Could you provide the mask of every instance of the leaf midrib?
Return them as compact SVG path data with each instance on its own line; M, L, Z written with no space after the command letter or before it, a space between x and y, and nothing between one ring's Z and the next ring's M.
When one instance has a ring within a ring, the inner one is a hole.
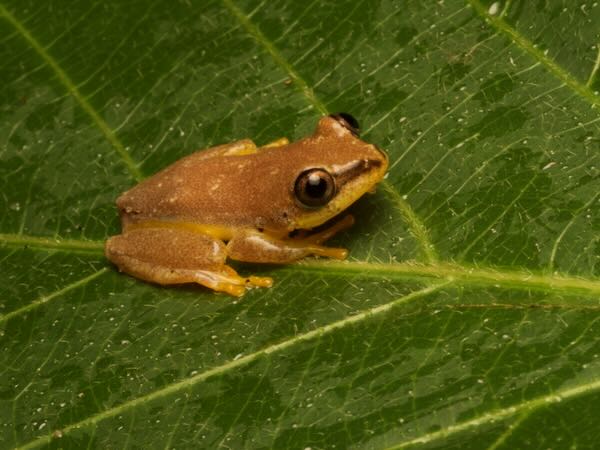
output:
M592 297L600 294L600 279L563 274L538 272L480 265L470 265L453 262L443 262L423 263L412 261L389 263L382 263L354 260L339 262L329 260L309 259L280 267L279 271L306 271L317 272L322 275L352 275L367 278L374 277L378 278L409 279L435 278L456 281L460 284L522 289L534 289L549 292L577 295L583 294ZM12 234L0 234L0 242L11 247L26 247L27 249L44 251L51 250L76 253L83 252L99 256L103 255L104 242L100 241L91 241L71 239L64 240Z

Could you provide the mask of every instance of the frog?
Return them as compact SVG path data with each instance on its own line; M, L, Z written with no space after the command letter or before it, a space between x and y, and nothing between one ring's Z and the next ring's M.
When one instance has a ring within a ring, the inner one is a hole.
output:
M264 276L241 276L227 263L228 259L245 263L289 264L310 256L325 257L342 260L348 256L348 249L322 245L330 238L353 225L356 219L345 210L364 194L374 191L387 172L389 159L385 151L360 139L358 121L347 112L321 116L312 134L293 142L284 137L259 147L251 139L244 139L194 152L180 159L121 194L116 200L121 222L121 234L108 238L105 244L105 255L120 271L147 282L165 286L192 283L238 297L253 288L271 287L274 279Z

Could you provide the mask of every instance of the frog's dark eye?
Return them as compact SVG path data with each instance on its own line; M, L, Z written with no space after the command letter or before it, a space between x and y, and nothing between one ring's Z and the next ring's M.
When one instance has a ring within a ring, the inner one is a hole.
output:
M296 198L301 205L310 208L322 206L329 202L335 194L336 188L334 178L325 169L308 169L301 173L296 180L294 188L294 193Z
M358 137L360 128L359 124L356 118L351 115L347 113L340 112L335 114L329 115L347 129L355 136Z

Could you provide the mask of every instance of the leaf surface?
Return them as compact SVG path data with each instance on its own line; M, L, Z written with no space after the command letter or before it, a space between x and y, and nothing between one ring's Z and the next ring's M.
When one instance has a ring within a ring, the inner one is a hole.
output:
M2 96L0 130L0 259L0 448L9 448L435 448L591 448L599 439L600 364L599 360L600 278L599 34L600 8L596 3L455 0L426 4L417 1L323 2L180 1L42 2L9 0L0 5ZM246 137L260 144L285 136L295 140L311 132L320 115L344 110L360 118L364 139L388 150L392 167L380 190L351 207L359 223L334 241L352 250L348 263L313 260L283 267L238 266L241 272L267 274L277 279L273 289L251 291L240 301L193 287L159 288L120 274L102 257L102 241L120 230L113 199L136 182L194 150Z

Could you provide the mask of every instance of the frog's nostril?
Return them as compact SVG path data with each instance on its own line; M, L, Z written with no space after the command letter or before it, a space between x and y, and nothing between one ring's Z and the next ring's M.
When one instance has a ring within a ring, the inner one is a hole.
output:
M349 113L340 112L340 113L331 114L330 117L334 119L343 126L347 129L354 135L358 137L359 135L360 128L358 120Z

